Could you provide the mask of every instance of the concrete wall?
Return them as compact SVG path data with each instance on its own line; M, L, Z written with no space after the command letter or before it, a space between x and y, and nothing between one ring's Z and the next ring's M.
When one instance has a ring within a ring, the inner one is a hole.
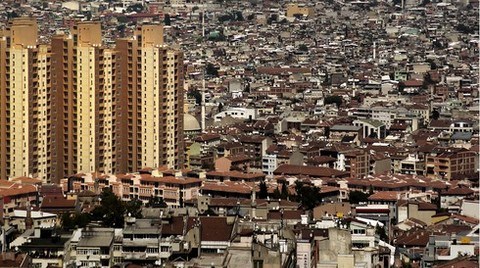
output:
M231 165L231 160L228 159L224 157L220 158L215 161L215 170L221 172L223 172L230 171Z
M463 200L462 202L461 209L461 214L466 216L473 217L477 219L479 219L480 204L479 204L478 200L476 201L467 200Z
M408 217L411 218L415 218L424 222L428 225L431 225L432 223L432 216L436 214L436 211L424 211L426 210L419 211L418 209L418 205L414 204L409 204L408 207Z
M375 161L375 165L373 170L373 174L380 174L391 171L391 159L388 158L384 159Z
M339 255L338 258L338 264L337 268L353 268L355 263L354 260L354 256L352 255Z
M318 242L319 248L319 263L330 262L338 262L338 255L350 255L351 253L352 242L351 241L351 235L349 230L342 230L334 228L331 228L328 230L329 234L329 239L323 240Z

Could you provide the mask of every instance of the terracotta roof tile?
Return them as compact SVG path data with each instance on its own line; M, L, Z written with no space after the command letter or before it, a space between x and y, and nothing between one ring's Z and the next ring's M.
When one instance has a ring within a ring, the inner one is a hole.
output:
M348 172L340 171L335 169L324 167L305 166L285 164L278 167L274 172L275 175L307 175L313 177L341 177L347 177L351 174Z
M380 191L373 194L368 197L368 200L375 201L397 201L401 192L397 191Z

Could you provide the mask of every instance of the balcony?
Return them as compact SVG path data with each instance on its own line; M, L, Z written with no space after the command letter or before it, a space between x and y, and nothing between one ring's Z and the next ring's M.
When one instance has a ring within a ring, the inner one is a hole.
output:
M123 252L123 257L124 259L133 260L142 260L146 259L147 255L145 252Z

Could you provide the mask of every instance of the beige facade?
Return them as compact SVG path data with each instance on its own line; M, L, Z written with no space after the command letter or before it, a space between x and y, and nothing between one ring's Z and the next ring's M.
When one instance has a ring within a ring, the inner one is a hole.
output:
M118 123L119 128L126 130L125 134L118 138L117 146L120 153L126 154L130 157L119 160L118 167L121 172L133 171L145 167L157 168L163 166L167 166L171 168L183 168L184 161L183 128L183 53L168 48L163 43L163 28L159 25L145 25L138 28L133 38L129 39L122 39L117 41L118 60L122 62L120 74L122 82L119 94L126 94L127 114L121 115L121 111L118 111L120 117L126 116L127 120ZM118 104L123 106L123 102Z
M293 17L296 15L302 15L308 17L310 17L314 15L314 11L312 7L308 7L303 5L295 4L289 4L287 7L287 11L286 13L289 18Z
M37 44L37 22L30 18L20 18L12 21L0 34L0 178L34 176L46 182L58 182L64 177L81 172L123 173L136 171L143 167L160 167L183 168L184 159L183 138L183 53L169 48L163 44L163 28L159 25L145 25L140 27L131 38L117 40L116 47L108 48L102 45L101 26L99 22L77 22L70 31L70 35L54 35L50 44Z
M37 66L38 49L37 44L37 26L36 22L28 19L15 19L5 31L4 36L7 44L3 60L5 60L5 65L9 71L5 76L6 97L5 104L0 109L6 109L5 115L8 121L4 121L10 128L0 127L7 129L5 138L6 142L2 151L6 172L0 172L3 176L13 177L26 176L37 171L33 169L35 159L33 146L38 138L35 134L37 129L34 123L34 117L43 117L43 114L39 115L36 114L38 95L31 99L31 96L38 87ZM47 85L44 85L42 93L44 93ZM38 174L43 177L46 174Z

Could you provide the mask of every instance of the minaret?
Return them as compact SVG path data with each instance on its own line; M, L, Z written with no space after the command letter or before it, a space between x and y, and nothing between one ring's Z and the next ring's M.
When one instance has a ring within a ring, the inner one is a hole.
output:
M205 53L203 56L205 64L203 72L202 85L202 90L201 109L201 126L202 132L205 132L206 128L205 119L206 121L205 101L205 80L206 68L206 64ZM202 20L202 40L206 39L205 38L205 3L203 3Z
M376 58L376 43L374 40L373 45L373 59L375 62Z

